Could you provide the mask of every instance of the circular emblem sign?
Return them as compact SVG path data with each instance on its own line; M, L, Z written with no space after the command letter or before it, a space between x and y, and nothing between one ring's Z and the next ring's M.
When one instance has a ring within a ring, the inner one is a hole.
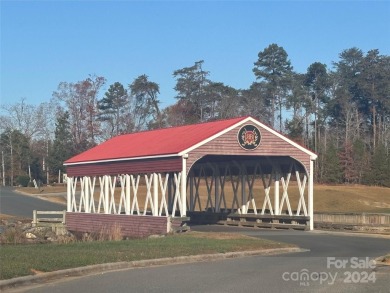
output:
M245 125L239 130L238 135L238 141L241 147L246 150L252 150L256 149L259 145L260 144L261 136L259 129L252 125Z

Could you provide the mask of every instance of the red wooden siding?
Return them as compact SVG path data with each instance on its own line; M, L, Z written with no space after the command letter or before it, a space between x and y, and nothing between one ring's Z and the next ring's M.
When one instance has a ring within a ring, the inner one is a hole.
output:
M66 212L66 226L69 231L78 232L99 233L103 230L107 231L113 227L119 226L123 237L143 237L155 234L166 234L169 217L145 216L124 215L102 214L78 213L70 212Z
M101 163L81 164L77 165L67 165L67 176L99 176L108 175L129 174L150 173L157 172L161 173L168 172L174 172L181 171L182 167L182 161L181 157L172 157L168 158L153 159L141 160L135 160L121 161Z
M229 155L252 156L289 156L301 162L306 169L309 170L310 159L310 155L297 148L281 138L261 127L257 126L261 133L261 141L259 147L254 150L245 150L241 148L238 142L237 137L238 132L243 125L241 125L190 152L187 161L187 170L199 159L206 155ZM257 124L247 123L250 124L255 125Z
M216 138L189 152L187 162L187 173L196 161L206 155L222 155L284 157L287 156L299 161L308 171L310 167L310 157L312 153L297 147L279 136L260 126L255 122L248 121L247 123L243 123L226 133ZM172 157L136 160L129 160L99 163L82 163L74 165L67 165L67 170L68 176L95 176L110 175L127 174L178 172L182 170L182 158L178 156ZM236 136L243 125L256 125L261 134L261 139L260 146L254 150L246 150L240 147ZM190 130L185 132L187 140L193 136L200 137L200 133L212 125L220 127L219 132L225 129L230 125L239 122L239 120L228 120L222 123L208 123L196 125L192 128L180 127L169 130L177 134L177 131ZM177 139L181 140L183 137L170 136L169 146L175 145ZM138 148L144 148L147 153L147 146L140 142ZM155 131L148 134L143 133L142 137L155 134ZM195 144L190 145L188 140L188 148ZM160 142L154 140L155 145ZM213 132L208 133L210 138ZM105 152L110 152L108 147ZM193 143L197 140L191 141Z

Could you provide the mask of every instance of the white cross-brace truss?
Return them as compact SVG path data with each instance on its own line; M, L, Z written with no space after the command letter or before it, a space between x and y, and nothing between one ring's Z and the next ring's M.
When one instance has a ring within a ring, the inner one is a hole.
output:
M309 216L306 201L307 181L308 175L293 162L284 167L284 174L281 167L278 163L267 164L269 170L265 172L265 168L260 162L240 163L234 160L230 163L205 163L196 165L196 170L191 169L187 183L191 195L188 206L190 211L202 211L203 203L206 210L211 210L215 212L219 212L223 210L231 210L241 214L258 214L263 215L268 213L272 215L302 216ZM289 191L293 182L299 194L298 201L291 202ZM227 199L226 193L229 188L231 196ZM279 194L279 181L281 188L281 194ZM200 191L202 185L204 194ZM229 180L231 184L226 184ZM261 209L257 209L258 205Z
M243 162L232 161L232 162L215 163L209 162L196 164L189 170L188 175L183 176L183 172L139 174L125 174L98 176L68 177L67 186L67 211L74 212L137 215L170 216L186 217L186 209L190 211L202 211L203 207L214 212L225 212L234 211L240 214L263 214L294 216L307 216L312 217L313 195L313 185L312 175L302 171L294 161L283 167L275 163L264 165L259 161ZM298 191L298 202L291 202L290 191L292 184ZM279 181L281 185L281 194L279 194ZM182 186L184 181L186 187Z
M181 183L182 177L180 171L175 173L127 174L121 174L117 176L109 176L109 175L89 177L90 176L78 177L68 177L67 185L67 212L73 212L98 213L113 214L140 215L167 216L177 216L184 217L183 200ZM168 194L170 177L174 180L172 186L174 194L173 206L169 206ZM139 203L143 199L144 204L142 207ZM145 180L141 184L141 178Z

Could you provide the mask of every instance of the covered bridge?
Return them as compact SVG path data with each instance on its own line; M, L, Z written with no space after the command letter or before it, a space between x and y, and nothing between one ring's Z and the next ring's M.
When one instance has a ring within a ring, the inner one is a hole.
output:
M225 214L230 222L247 220L259 224L293 225L303 221L309 229L313 229L313 163L317 155L250 116L231 119L141 132L117 136L66 161L67 175L67 225L69 230L93 232L116 225L124 236L141 236L152 234L169 232L174 225L180 225L191 213L202 212ZM294 199L289 193L289 186L296 189Z

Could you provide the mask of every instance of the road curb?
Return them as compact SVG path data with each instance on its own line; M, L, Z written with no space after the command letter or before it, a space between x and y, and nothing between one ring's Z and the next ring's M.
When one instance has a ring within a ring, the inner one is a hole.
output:
M320 234L339 235L343 236L362 237L383 238L390 238L390 234L377 233L357 232L336 231L325 230L315 229L317 230L307 231L309 233L316 234Z
M208 261L212 261L250 256L267 256L281 254L304 252L310 251L306 249L296 248L278 248L274 249L269 249L252 251L234 252L188 256L182 256L167 258L126 262L120 262L101 264L62 270L21 277L0 281L0 291L7 289L14 289L18 287L40 283L68 277L73 277L106 272L125 269L148 267L166 265L190 263Z

